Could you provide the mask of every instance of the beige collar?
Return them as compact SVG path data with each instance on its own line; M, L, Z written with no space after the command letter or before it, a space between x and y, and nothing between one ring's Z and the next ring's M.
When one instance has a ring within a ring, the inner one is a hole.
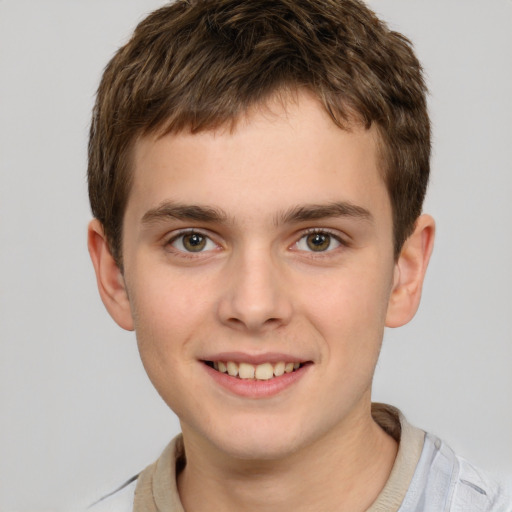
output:
M399 443L399 447L396 459L387 482L376 500L366 512L397 512L401 506L411 482L423 448L425 436L425 432L410 425L398 409L385 404L373 403L372 408L372 415L375 421L390 435Z
M409 424L398 410L393 407L382 404L372 404L372 415L374 419L385 431L399 442L399 450L389 478L386 484L376 500L367 512L397 512L406 494L422 451L425 433ZM139 476L135 492L134 507L133 512L184 512L177 488L176 477L185 465L185 456L182 436L178 435L169 444L156 462L146 468Z

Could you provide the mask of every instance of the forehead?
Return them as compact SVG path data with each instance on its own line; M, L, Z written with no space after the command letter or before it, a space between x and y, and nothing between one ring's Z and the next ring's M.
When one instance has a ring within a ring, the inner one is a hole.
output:
M185 132L143 137L136 142L133 157L133 182L127 209L137 208L139 215L165 201L176 201L180 203L214 205L250 215L275 215L276 210L306 203L323 203L342 201L358 202L364 207L386 208L389 201L380 169L378 135L375 127L367 130L356 124L344 131L336 125L316 98L307 94L299 94L285 101L280 96L250 110L233 125L194 133Z

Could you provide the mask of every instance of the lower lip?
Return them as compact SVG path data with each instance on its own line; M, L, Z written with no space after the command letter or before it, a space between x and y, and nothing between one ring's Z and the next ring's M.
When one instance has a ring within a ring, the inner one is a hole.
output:
M226 373L220 372L203 363L205 369L212 378L222 387L231 393L242 397L251 398L268 398L279 394L299 381L307 372L311 365L307 364L294 371L268 380L242 379L230 376Z

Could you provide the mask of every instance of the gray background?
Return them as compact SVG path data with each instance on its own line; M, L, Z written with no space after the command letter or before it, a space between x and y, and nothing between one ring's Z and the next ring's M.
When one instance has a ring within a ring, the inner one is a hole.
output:
M122 332L109 318L99 299L86 248L86 227L89 216L85 178L87 131L94 94L103 66L145 13L164 3L156 0L31 0L0 0L0 511L71 511L108 492L152 461L178 429L177 421L150 386L139 361L133 334ZM420 311L410 326L387 332L375 382L375 399L398 405L412 422L441 436L464 457L494 472L512 476L512 225L512 29L512 4L511 0L469 1L373 0L370 5L394 27L411 37L427 71L434 133L433 174L426 209L438 219L438 237Z

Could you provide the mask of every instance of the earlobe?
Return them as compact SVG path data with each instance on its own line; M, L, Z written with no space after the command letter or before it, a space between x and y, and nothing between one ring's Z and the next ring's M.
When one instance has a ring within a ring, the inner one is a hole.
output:
M395 266L393 285L388 305L386 320L386 327L399 327L409 322L415 314L420 302L423 282L430 257L433 249L435 230L435 223L432 217L424 214L419 217L416 223L414 232L405 242Z
M128 296L122 273L111 254L104 232L102 224L97 219L93 219L89 224L88 229L88 247L90 256L95 270L98 289L102 300L108 312L118 325L127 330L133 330L133 320Z

